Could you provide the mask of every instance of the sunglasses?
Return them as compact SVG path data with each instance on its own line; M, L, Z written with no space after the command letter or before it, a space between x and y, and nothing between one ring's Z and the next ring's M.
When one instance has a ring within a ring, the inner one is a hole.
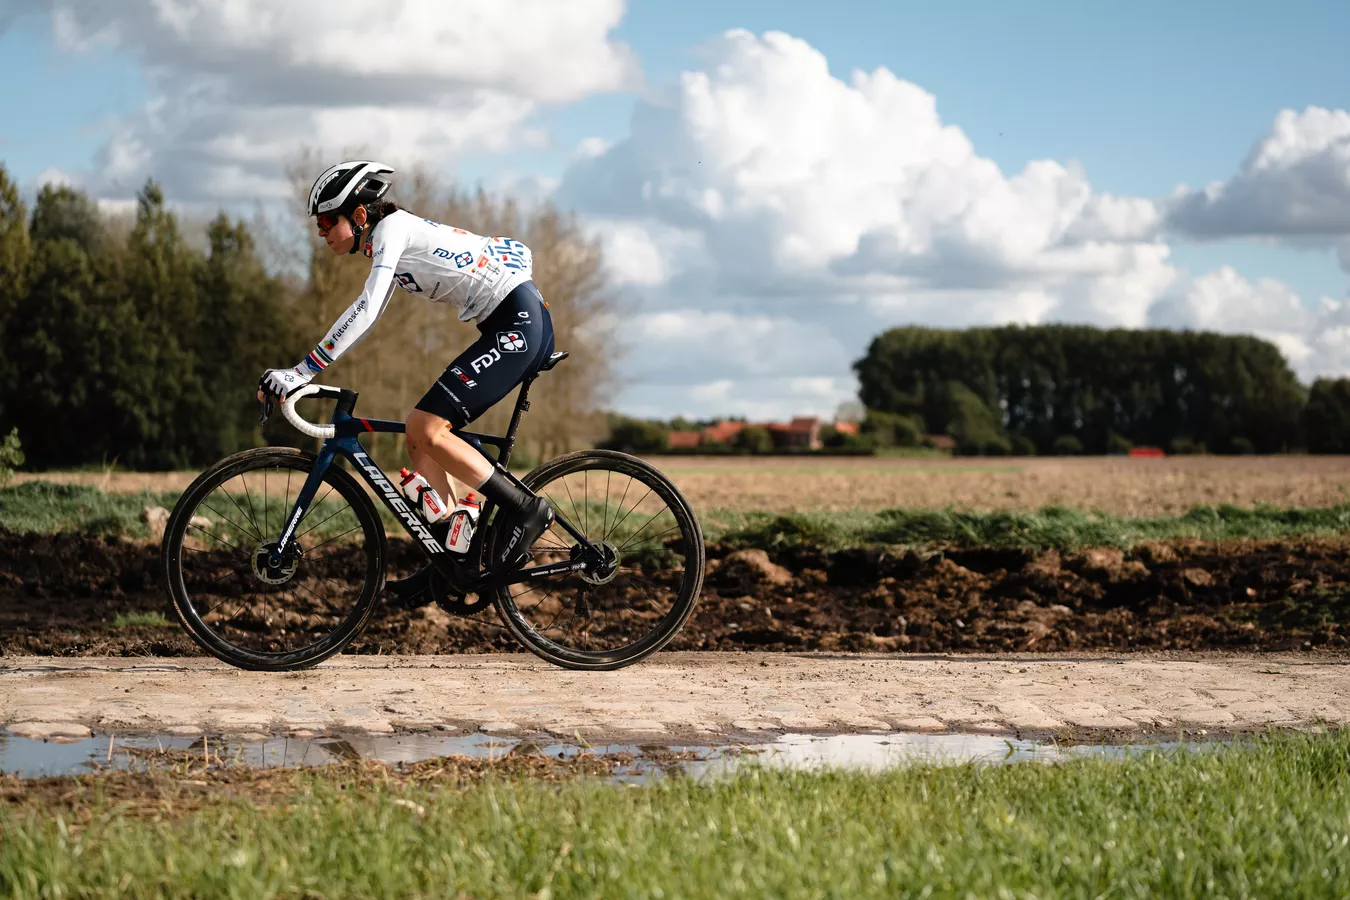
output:
M316 217L316 223L320 232L325 233L332 229L339 222L339 215L329 212L324 213L319 213Z

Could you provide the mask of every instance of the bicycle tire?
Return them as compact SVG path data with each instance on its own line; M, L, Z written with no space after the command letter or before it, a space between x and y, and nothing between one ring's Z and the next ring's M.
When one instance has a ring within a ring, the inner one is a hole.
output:
M365 582L352 610L326 637L297 650L277 653L259 652L231 643L213 629L193 603L184 578L182 562L185 538L197 508L219 486L240 475L270 466L309 474L316 459L313 454L290 448L267 447L249 450L230 456L200 474L181 496L168 521L161 549L163 572L169 597L177 618L197 644L213 656L238 668L256 671L289 671L313 666L339 652L366 627L384 584L387 541L384 526L368 494L350 474L336 465L329 465L323 480L351 505L365 538Z
M581 471L607 471L642 478L641 483L651 488L668 505L678 524L687 552L684 567L686 573L671 609L652 630L639 640L613 651L579 651L562 645L541 634L525 620L509 587L496 588L495 604L500 618L515 638L534 654L551 663L568 669L600 671L617 669L637 662L660 650L672 640L692 614L701 591L706 559L706 552L697 516L676 486L659 469L636 457L615 451L587 450L558 457L541 465L522 479L525 485L536 492L556 480ZM486 543L493 547L500 536L494 531Z

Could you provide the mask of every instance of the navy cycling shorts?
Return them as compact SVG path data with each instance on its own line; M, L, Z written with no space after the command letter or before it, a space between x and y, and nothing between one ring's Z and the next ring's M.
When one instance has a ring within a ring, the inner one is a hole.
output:
M527 378L535 374L554 350L554 337L550 314L533 282L528 280L512 290L478 327L481 336L456 358L417 404L415 408L447 420L456 429L464 427L497 403Z

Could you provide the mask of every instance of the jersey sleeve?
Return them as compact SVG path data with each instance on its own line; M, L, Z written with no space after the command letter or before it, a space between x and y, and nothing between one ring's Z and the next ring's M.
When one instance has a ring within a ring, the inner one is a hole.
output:
M355 301L331 326L327 335L309 354L302 364L315 374L320 373L363 339L384 311L394 288L394 268L409 244L411 235L401 221L392 217L378 224L371 246L372 268L361 294Z

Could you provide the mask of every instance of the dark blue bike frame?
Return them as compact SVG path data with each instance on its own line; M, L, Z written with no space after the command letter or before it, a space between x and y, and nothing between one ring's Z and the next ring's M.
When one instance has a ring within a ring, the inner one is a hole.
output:
M336 434L326 439L289 515L268 564L279 566L288 554L292 535L312 504L329 466L339 454L348 459L416 542L459 590L469 593L576 571L603 560L603 554L556 509L554 520L578 542L578 550L569 561L518 569L500 576L482 567L483 538L488 532L492 503L485 503L467 557L478 562L480 573L470 583L457 583L449 555L396 486L365 451L358 438L366 433L404 433L404 422L356 417L353 412L358 393L343 389L324 387L304 399L333 399L337 401L331 420ZM507 433L501 436L457 431L459 437L469 442L510 481L532 494L507 468L521 416L529 408L528 394L533 378L523 383ZM498 448L498 459L494 459L484 447L486 443Z

